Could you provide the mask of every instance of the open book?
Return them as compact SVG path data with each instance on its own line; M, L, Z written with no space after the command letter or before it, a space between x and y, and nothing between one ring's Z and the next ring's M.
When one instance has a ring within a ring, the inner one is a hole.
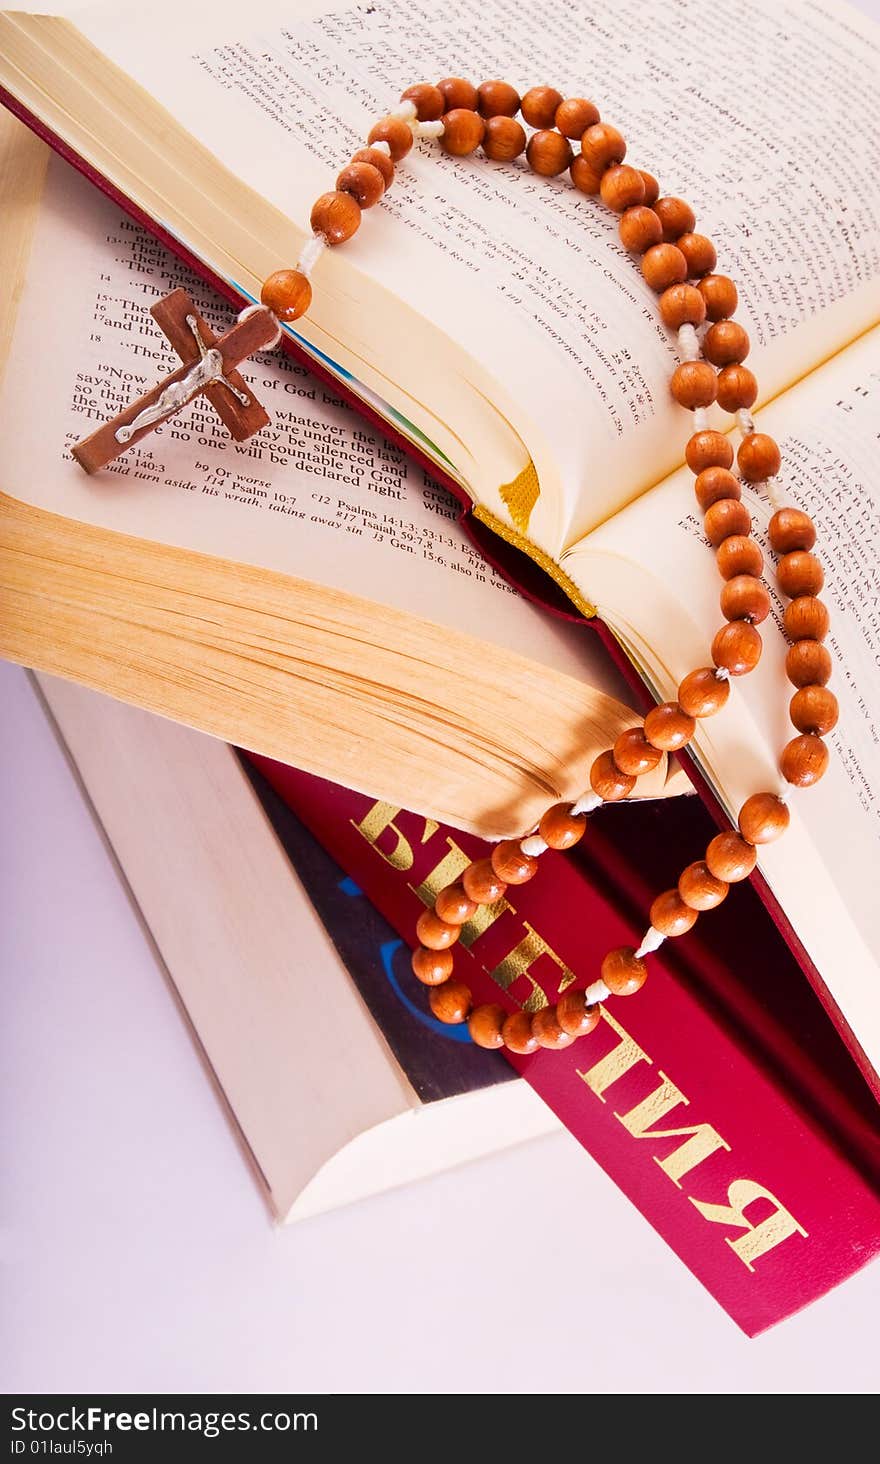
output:
M599 23L574 10L451 5L310 3L297 14L258 0L245 17L230 3L126 14L105 7L64 20L8 14L0 18L0 81L15 105L234 298L256 298L262 277L298 256L311 202L410 81L458 72L592 92L666 190L688 194L737 284L763 396L759 423L781 440L786 491L816 517L825 558L841 719L827 779L795 805L789 836L761 852L761 870L823 984L875 1069L880 1063L878 856L877 495L876 418L880 387L880 203L868 185L880 140L874 104L880 72L880 32L850 9L798 0L770 8L745 0L683 5L671 27L668 4L612 0ZM441 815L485 830L525 826L571 754L576 719L534 695L524 730L527 670L509 700L505 652L543 662L562 699L594 676L578 633L540 624L460 547L443 543L449 508L424 484L421 517L395 515L401 456L380 443L330 431L309 443L313 382L273 367L254 376L276 419L263 441L232 447L197 406L94 484L60 461L64 448L166 366L144 308L166 287L156 250L126 225L110 233L116 263L104 290L84 288L92 239L76 184L52 172L0 409L2 479L13 536L47 567L73 542L100 595L113 593L102 567L152 582L175 566L183 601L163 605L168 663L112 668L116 693L160 706L159 686L174 680L171 621L201 592L206 645L212 620L207 561L167 559L167 544L237 562L236 595L316 634L340 635L326 600L346 620L346 689L361 687L354 714L390 747L383 774L400 780L399 801L434 811L438 778L448 796ZM667 395L674 348L609 216L560 180L535 179L521 166L427 156L427 146L399 169L386 203L371 212L353 243L321 260L312 312L289 337L455 484L477 518L539 563L583 612L597 611L656 695L671 696L685 671L704 663L719 614L717 573L694 512L689 474L678 471L689 420ZM693 742L698 766L728 812L756 789L776 786L778 752L788 735L777 602L761 665ZM449 627L486 638L472 648L530 800L516 801L498 770L497 749L469 724L456 655L439 659ZM415 611L438 632L413 631L408 650L421 675L377 714L365 647L407 636L394 614ZM7 652L96 683L112 637L89 658L22 616ZM400 724L417 725L425 698L457 707L454 730L427 742L415 790L402 769ZM747 35L749 60L732 86L706 75L719 36ZM194 694L195 662L182 644L179 677L192 720L219 731L214 708ZM479 777L448 778L449 743L460 739ZM332 776L365 787L356 737ZM364 601L385 605L380 633L354 634ZM271 740L278 718L268 715L241 740ZM745 490L760 538L770 506ZM296 641L302 664L321 660L314 641ZM266 571L299 578L295 600ZM289 514L282 484L297 477ZM242 716L253 687L241 676Z

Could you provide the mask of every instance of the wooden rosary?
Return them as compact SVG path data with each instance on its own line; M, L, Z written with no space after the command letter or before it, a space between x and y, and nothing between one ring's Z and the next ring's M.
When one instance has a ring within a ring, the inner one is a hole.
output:
M430 991L430 1008L440 1021L467 1024L476 1044L523 1054L566 1047L596 1026L600 1001L637 992L648 977L645 957L667 938L680 937L755 869L758 846L779 838L790 822L785 793L757 792L739 810L738 827L714 836L704 855L651 904L649 928L639 948L620 947L605 954L598 979L584 989L568 989L553 1006L510 1014L499 1004L473 1005L471 989L453 976L453 946L480 904L490 904L535 875L542 852L571 849L583 836L589 811L630 795L641 775L656 767L663 754L686 747L699 720L719 713L728 699L731 680L756 667L763 648L758 626L771 612L760 548L750 536L751 516L741 497L741 480L764 488L775 510L768 527L779 587L788 598L783 624L790 643L785 672L796 689L788 708L796 734L783 748L779 767L786 784L804 789L821 779L830 756L823 738L836 724L839 705L827 685L833 664L825 645L829 614L819 597L825 575L813 549L817 532L807 513L781 504L773 482L782 461L775 440L755 430L750 411L757 397L757 380L744 363L750 347L746 331L732 319L739 301L733 280L715 272L716 252L711 240L695 231L694 210L678 197L662 197L652 175L625 163L626 141L588 99L564 97L551 87L534 87L523 96L498 79L477 87L459 77L408 87L396 109L376 125L311 213L312 234L295 267L274 272L262 286L261 303L242 312L232 330L216 338L182 289L153 306L153 313L184 361L179 370L74 449L74 457L90 472L104 465L199 393L205 393L236 439L246 438L269 420L235 369L248 355L277 343L281 326L304 316L312 299L310 276L324 248L342 244L356 234L364 210L379 202L416 138L437 138L447 153L460 158L482 148L488 159L508 163L524 153L533 172L550 177L568 170L573 185L618 213L621 243L640 260L643 277L658 296L662 322L677 333L680 361L671 375L671 395L694 415L685 458L695 477L695 493L724 584L719 598L724 622L711 643L712 663L685 676L674 701L659 704L594 760L584 797L548 808L535 832L496 844L490 857L474 861L419 919L412 969ZM735 416L742 438L736 455L740 477L732 473L734 450L727 436L706 426L706 409L715 401ZM517 112L533 130L528 138Z

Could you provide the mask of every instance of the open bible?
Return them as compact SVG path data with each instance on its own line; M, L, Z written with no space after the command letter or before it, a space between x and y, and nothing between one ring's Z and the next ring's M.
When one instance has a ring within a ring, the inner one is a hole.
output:
M831 769L820 788L794 801L790 834L760 854L761 876L867 1072L880 1066L880 916L874 892L880 839L877 410L880 388L880 203L866 186L880 150L880 31L847 7L794 0L773 9L745 0L669 6L614 0L599 22L568 8L465 6L308 4L295 17L261 0L244 16L230 4L131 15L100 7L67 21L8 12L0 18L0 81L10 105L234 301L257 299L261 278L298 257L312 203L406 84L454 72L553 83L597 98L668 192L688 193L740 293L761 390L759 421L782 445L785 493L813 514L824 550L840 718ZM581 630L536 616L451 530L451 502L376 433L334 420L335 400L297 365L253 367L275 423L260 440L234 447L197 405L94 482L81 477L64 449L155 377L167 359L146 310L169 282L158 248L107 205L98 222L80 184L55 166L34 213L32 263L20 304L0 408L4 504L19 599L4 651L231 736L228 700L205 692L204 658L219 682L230 642L268 650L240 605L275 615L270 657L322 668L297 684L315 714L279 738L278 706L237 667L232 687L247 745L482 833L520 832L551 797L575 790L601 737L627 717L622 688L592 661ZM286 340L455 490L510 572L509 544L532 562L513 572L534 591L540 567L548 597L601 620L654 696L669 697L686 671L705 663L718 616L718 581L680 464L689 421L667 394L675 343L657 322L653 298L617 239L615 220L560 179L535 179L524 166L427 155L414 153L350 245L321 259L312 310ZM691 750L701 775L729 814L755 789L775 787L786 724L780 604L776 602L761 664L715 721L700 725ZM749 35L749 60L732 91L706 79L718 32ZM84 645L78 605L89 584L107 612L101 645ZM175 583L181 599L163 601L166 662L155 660L156 605L142 586ZM352 711L343 739L326 711L328 663ZM57 612L38 620L66 545L78 555L76 588L58 568ZM125 674L100 677L127 602ZM172 650L172 618L195 605L202 633ZM95 227L110 244L112 264L95 275ZM771 506L744 490L761 539ZM335 765L321 764L321 716ZM430 737L424 702L444 709ZM384 677L397 689L390 701L372 694Z

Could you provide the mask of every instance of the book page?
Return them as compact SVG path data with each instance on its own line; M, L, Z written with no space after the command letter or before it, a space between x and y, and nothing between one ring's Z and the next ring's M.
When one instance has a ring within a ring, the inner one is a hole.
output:
M827 738L832 760L817 787L790 791L791 827L781 840L760 850L759 865L827 985L876 1068L880 1069L880 903L876 893L880 862L880 329L876 329L767 409L758 423L778 439L784 457L780 485L785 500L804 508L814 518L826 581L822 596L830 611L831 628L827 643L835 664L830 685L840 703L840 723ZM694 667L710 663L709 645L720 620L718 573L693 498L692 475L682 471L632 505L563 560L567 569L632 651L662 697L674 696L679 679ZM731 815L754 791L779 789L778 753L794 733L787 708L794 691L784 673L786 642L780 622L786 600L777 590L766 531L772 509L764 497L748 487L743 491L765 559L773 609L761 630L765 648L756 671L732 685L729 703L718 716L699 722L694 749Z
M412 81L452 74L506 78L524 89L538 81L591 97L631 141L631 160L657 174L664 191L687 196L741 291L741 317L753 340L752 361L765 396L772 396L880 317L880 199L870 186L880 138L878 31L854 12L811 0L767 6L756 0L687 0L671 9L666 0L607 0L600 17L577 6L452 1L439 10L422 0L382 0L369 6L318 0L291 9L262 0L243 14L238 6L176 7L170 33L151 10L147 26L130 13L99 10L77 22L92 40L150 91L231 169L306 229L311 204L378 118ZM509 165L446 157L425 143L398 168L393 188L338 257L397 293L456 340L521 410L518 424L542 479L561 473L564 504L540 498L527 528L531 540L553 554L681 462L688 418L668 397L673 341L657 321L656 300L618 240L615 216L571 187L568 177L536 178L522 158ZM718 64L726 48L749 61L728 70ZM510 512L497 495L487 506L510 522Z
M186 286L205 318L219 331L232 323L226 308L155 240L65 164L53 156L38 218L28 276L0 400L0 489L38 507L108 529L303 577L480 637L587 682L628 703L629 691L589 630L559 620L533 607L482 559L458 523L459 506L448 493L304 369L276 353L245 362L243 374L271 415L271 425L246 443L234 443L204 398L190 404L101 473L89 478L68 455L69 448L180 363L148 312L152 302L178 285Z

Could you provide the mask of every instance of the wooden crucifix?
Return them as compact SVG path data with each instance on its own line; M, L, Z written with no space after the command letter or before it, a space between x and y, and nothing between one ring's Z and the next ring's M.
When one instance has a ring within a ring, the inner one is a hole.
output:
M268 424L270 418L235 368L249 356L278 342L278 324L271 312L259 305L243 312L230 330L218 337L198 312L186 291L180 287L151 307L151 314L181 358L181 367L72 449L73 456L84 470L91 474L101 469L200 394L207 398L235 440L242 442Z

